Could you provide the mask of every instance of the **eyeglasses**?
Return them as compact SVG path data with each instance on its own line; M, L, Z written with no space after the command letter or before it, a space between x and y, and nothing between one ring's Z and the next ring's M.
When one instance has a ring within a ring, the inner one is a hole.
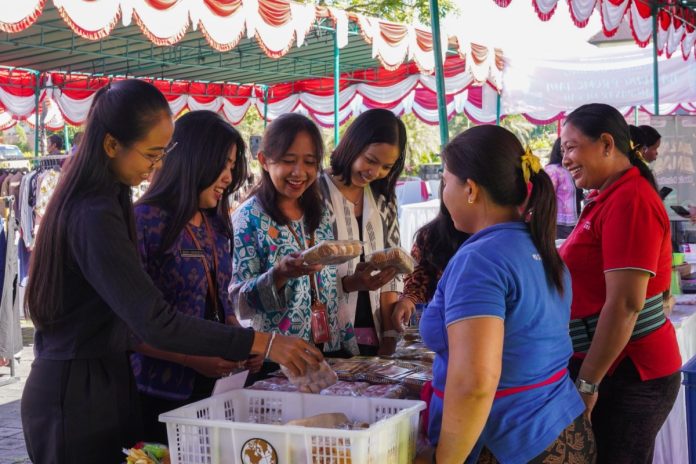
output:
M172 152L174 148L178 145L178 142L174 142L174 143L167 147L163 149L160 155L157 155L148 153L144 153L134 147L131 148L141 156L150 162L153 166L163 160L166 156Z

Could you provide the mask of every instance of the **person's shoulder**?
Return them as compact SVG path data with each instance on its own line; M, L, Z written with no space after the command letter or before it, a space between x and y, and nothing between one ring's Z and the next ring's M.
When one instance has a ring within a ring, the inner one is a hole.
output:
M232 221L235 229L242 227L248 227L251 225L256 225L261 219L263 217L267 216L262 207L258 198L254 195L246 200L236 209L232 215Z

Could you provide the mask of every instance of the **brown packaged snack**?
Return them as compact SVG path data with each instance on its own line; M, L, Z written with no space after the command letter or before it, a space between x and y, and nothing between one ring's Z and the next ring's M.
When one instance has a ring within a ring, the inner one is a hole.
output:
M329 240L323 241L312 247L304 251L301 255L305 263L310 264L337 265L354 259L362 253L362 246L359 241L352 241Z
M401 247L394 247L372 253L366 259L366 261L373 264L377 268L381 270L390 267L394 268L398 274L409 274L413 272L415 266L413 258Z

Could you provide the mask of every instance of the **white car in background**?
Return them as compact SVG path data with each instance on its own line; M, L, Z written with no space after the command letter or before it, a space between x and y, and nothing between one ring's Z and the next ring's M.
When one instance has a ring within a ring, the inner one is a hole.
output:
M0 144L0 168L11 169L15 169L28 168L29 164L21 150L15 145Z

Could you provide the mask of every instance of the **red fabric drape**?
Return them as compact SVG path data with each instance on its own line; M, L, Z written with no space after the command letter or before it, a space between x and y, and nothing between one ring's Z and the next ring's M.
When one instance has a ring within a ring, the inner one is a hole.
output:
M0 31L11 33L16 33L22 31L27 28L34 24L42 12L46 2L46 0L40 0L33 12L28 16L24 18L20 21L15 23L5 23L0 20Z
M242 5L242 0L203 0L205 5L213 12L217 15L222 17L226 17L232 15L237 12Z
M291 10L289 2L282 0L259 0L259 14L266 23L275 26L280 26L285 24L291 20Z
M147 4L156 9L161 10L165 10L170 8L177 4L180 0L145 0Z

